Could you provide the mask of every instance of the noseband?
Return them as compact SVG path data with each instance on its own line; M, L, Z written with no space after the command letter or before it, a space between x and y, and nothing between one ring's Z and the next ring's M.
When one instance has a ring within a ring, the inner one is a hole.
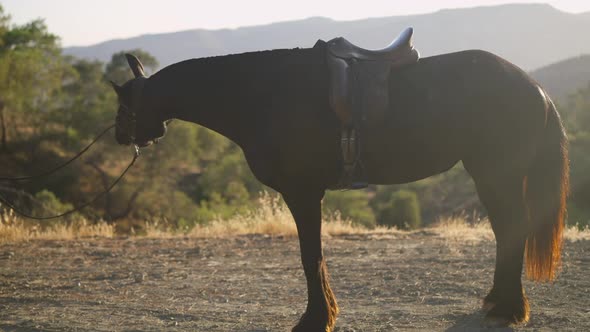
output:
M120 104L120 111L116 118L116 124L117 128L123 132L128 138L131 142L135 142L136 114L129 108L126 105ZM121 124L121 119L124 119L125 126Z

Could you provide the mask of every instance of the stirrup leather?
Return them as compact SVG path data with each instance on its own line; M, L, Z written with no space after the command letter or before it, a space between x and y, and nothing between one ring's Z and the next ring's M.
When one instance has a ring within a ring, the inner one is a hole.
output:
M343 159L343 172L339 182L336 187L338 189L360 189L365 188L369 185L364 176L364 171L360 157L360 142L358 138L358 131L353 127L343 127L341 133L341 147Z

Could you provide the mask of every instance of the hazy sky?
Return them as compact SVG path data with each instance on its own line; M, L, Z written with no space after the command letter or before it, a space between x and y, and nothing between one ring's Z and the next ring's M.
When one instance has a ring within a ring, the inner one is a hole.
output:
M63 46L91 44L110 39L127 37L150 33L167 32L199 28L216 29L255 25L318 16L328 17L339 20L351 20L360 18L415 14L432 12L444 8L468 7L509 3L548 3L561 10L576 13L590 11L590 0L571 0L545 1L515 0L511 1L491 0L364 0L357 1L345 0L300 0L294 1L272 0L192 0L19 0L0 0L6 12L11 14L14 23L23 23L36 18L44 18L51 32L61 36Z

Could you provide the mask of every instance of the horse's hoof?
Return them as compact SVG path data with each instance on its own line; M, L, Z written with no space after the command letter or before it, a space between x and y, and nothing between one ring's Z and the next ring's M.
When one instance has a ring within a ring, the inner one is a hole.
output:
M292 332L315 332L313 331L322 332L331 332L333 331L329 326L321 324L322 325L315 325L299 322L292 330Z
M483 312L487 312L493 309L500 300L497 295L497 293L493 288L483 300L482 309Z
M484 326L489 327L507 327L507 326L520 324L528 322L529 314L528 307L524 306L519 308L512 308L512 311L508 308L504 308L502 309L501 305L496 305L488 311L485 317L484 322Z
M329 325L329 320L326 318L321 318L320 315L312 315L305 313L301 318L297 325L292 329L292 332L333 332L333 327Z
M510 320L507 319L502 317L486 316L483 321L482 327L487 328L500 328L507 327L513 324Z
M496 305L494 302L486 301L484 299L482 306L482 311L487 312L493 309Z

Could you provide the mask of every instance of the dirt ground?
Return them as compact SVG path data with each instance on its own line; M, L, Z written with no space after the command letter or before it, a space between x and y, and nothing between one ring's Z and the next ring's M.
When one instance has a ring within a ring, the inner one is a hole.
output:
M69 241L40 241L0 246L0 330L7 331L289 331L305 308L306 292L296 239L261 235L250 235L226 238L206 239L181 238L163 239L128 238ZM493 242L461 243L443 238L429 231L411 234L351 235L325 239L325 252L332 278L332 284L341 308L336 331L395 331L400 330L443 331L478 330L482 317L479 309L481 300L491 285L495 251ZM590 241L566 242L563 268L557 281L551 285L526 282L525 287L531 303L532 315L529 323L513 330L534 331L590 331Z

